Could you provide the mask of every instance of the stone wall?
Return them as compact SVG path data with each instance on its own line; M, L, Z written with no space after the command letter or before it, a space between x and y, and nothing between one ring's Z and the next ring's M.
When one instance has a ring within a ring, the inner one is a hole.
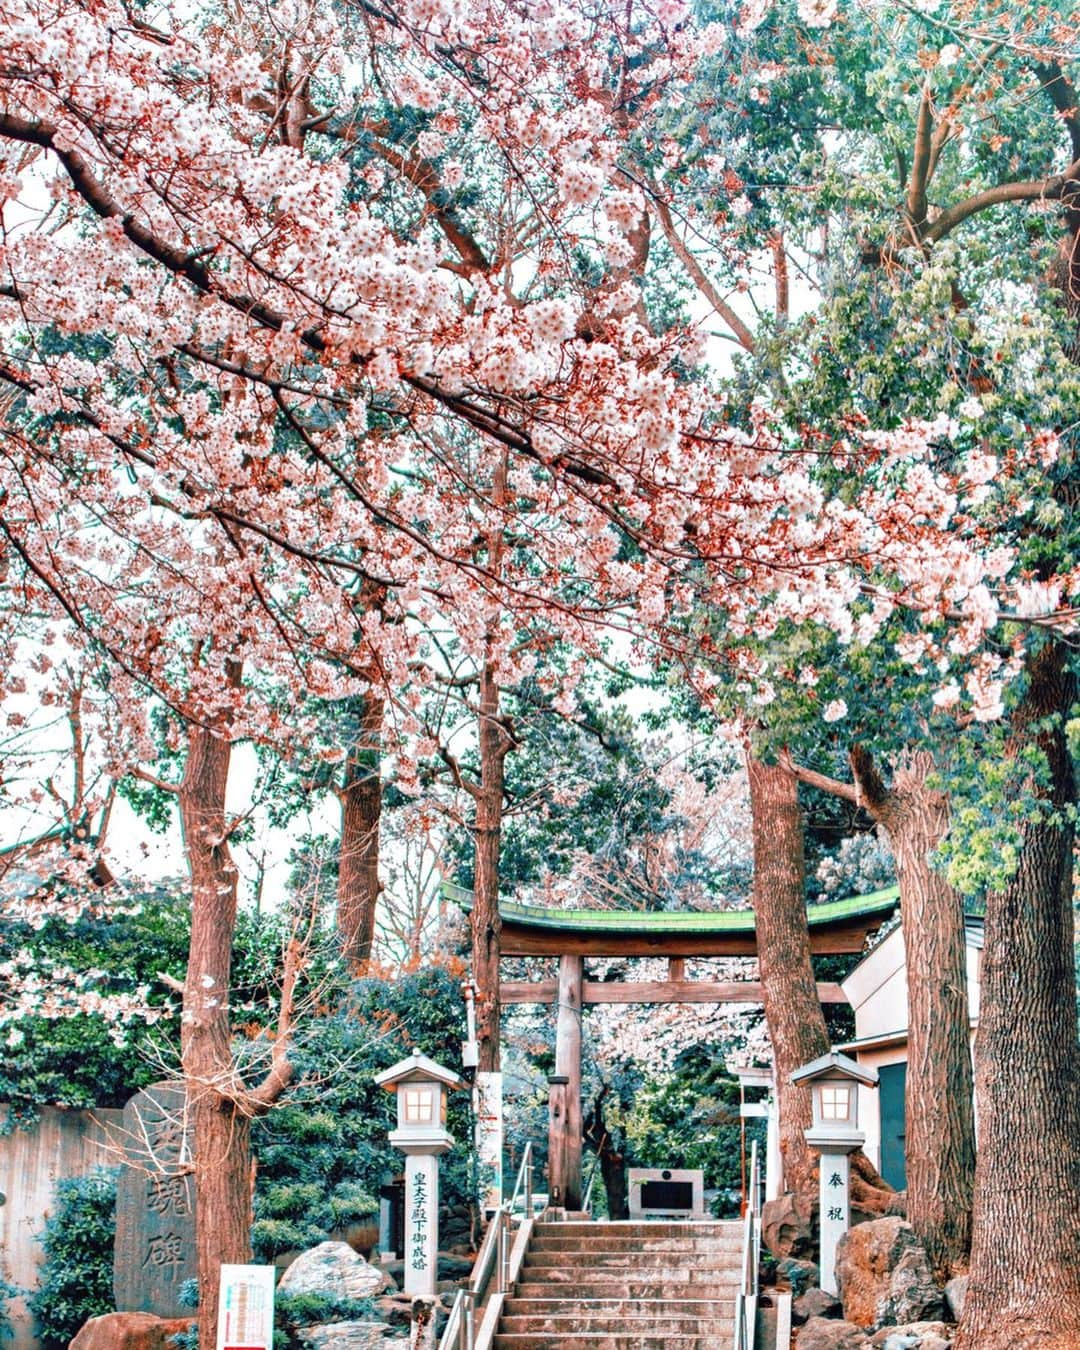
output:
M39 1238L51 1208L56 1181L119 1162L115 1149L109 1148L107 1133L110 1126L118 1128L122 1113L118 1110L68 1111L45 1106L36 1125L27 1129L18 1128L8 1135L0 1135L0 1194L5 1198L0 1206L0 1274L20 1289L33 1290L37 1285L37 1273L42 1257ZM7 1350L34 1350L31 1318L21 1298L8 1305L15 1330L15 1341L6 1343ZM0 1118L6 1118L8 1108L0 1103Z

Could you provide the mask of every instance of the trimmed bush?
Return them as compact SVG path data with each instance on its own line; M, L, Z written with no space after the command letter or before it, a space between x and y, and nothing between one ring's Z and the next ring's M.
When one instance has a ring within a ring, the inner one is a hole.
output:
M113 1310L113 1250L115 1234L116 1169L63 1180L56 1185L54 1209L41 1239L45 1254L40 1287L29 1300L37 1335L46 1347L66 1347L87 1319Z

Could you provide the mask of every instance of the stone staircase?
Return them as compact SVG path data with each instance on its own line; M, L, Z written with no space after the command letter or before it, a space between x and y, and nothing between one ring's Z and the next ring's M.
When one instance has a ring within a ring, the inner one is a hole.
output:
M740 1275L742 1224L738 1222L562 1222L537 1222L515 1287L505 1300L494 1341L494 1350L726 1350L733 1345L735 1297Z

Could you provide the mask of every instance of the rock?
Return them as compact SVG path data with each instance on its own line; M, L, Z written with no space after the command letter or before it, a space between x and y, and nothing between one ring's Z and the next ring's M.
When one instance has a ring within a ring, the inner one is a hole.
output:
M194 1318L167 1319L140 1312L114 1312L94 1317L86 1322L71 1342L68 1350L175 1350L169 1343L169 1338L186 1331Z
M386 1295L375 1300L374 1305L376 1316L381 1320L393 1327L409 1327L411 1320L411 1314L412 1296L398 1293Z
M967 1292L969 1278L966 1273L955 1277L946 1283L944 1293L947 1313L958 1323L961 1319Z
M810 1288L792 1302L792 1319L794 1324L799 1325L813 1318L839 1318L842 1314L840 1301L832 1294L819 1288Z
M814 1244L812 1218L812 1210L791 1192L763 1204L761 1219L763 1241L768 1250L779 1260L788 1257L806 1257L812 1253Z
M897 1217L887 1217L855 1227L842 1238L837 1248L836 1271L845 1318L865 1329L896 1326L941 1318L943 1311L942 1292L933 1279L927 1251L909 1224Z
M316 1325L298 1330L297 1335L311 1350L369 1350L373 1347L383 1346L391 1332L390 1326L382 1322L358 1321L346 1321Z
M286 1270L278 1286L278 1295L320 1294L339 1299L364 1299L383 1292L390 1285L386 1269L373 1266L344 1242L327 1241L303 1253Z
M473 1270L474 1261L466 1257L449 1253L441 1250L438 1254L438 1270L437 1274L439 1280L457 1280L469 1276Z
M925 1321L902 1326L884 1328L871 1337L871 1345L886 1350L946 1350L951 1342L951 1330L945 1323L938 1321Z
M818 1284L820 1277L819 1267L813 1262L788 1257L778 1260L776 1268L778 1278L790 1288L792 1295L796 1298Z
M849 1322L816 1317L811 1319L798 1331L797 1342L797 1350L862 1350L870 1345L869 1339L860 1328Z

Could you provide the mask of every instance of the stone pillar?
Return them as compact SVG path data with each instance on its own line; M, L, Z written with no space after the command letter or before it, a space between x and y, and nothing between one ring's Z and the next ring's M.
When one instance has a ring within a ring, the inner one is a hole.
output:
M410 1153L406 1156L404 1292L413 1296L432 1297L436 1294L437 1272L439 1194L438 1156L434 1153Z
M767 1126L765 1168L765 1200L770 1201L778 1198L783 1192L783 1166L779 1140L779 1116L776 1098L774 1093L769 1099L767 1105Z
M848 1231L850 1225L849 1154L858 1145L846 1144L820 1145L819 1216L820 1242L820 1288L835 1295L839 1293L836 1275L836 1250L842 1236Z

